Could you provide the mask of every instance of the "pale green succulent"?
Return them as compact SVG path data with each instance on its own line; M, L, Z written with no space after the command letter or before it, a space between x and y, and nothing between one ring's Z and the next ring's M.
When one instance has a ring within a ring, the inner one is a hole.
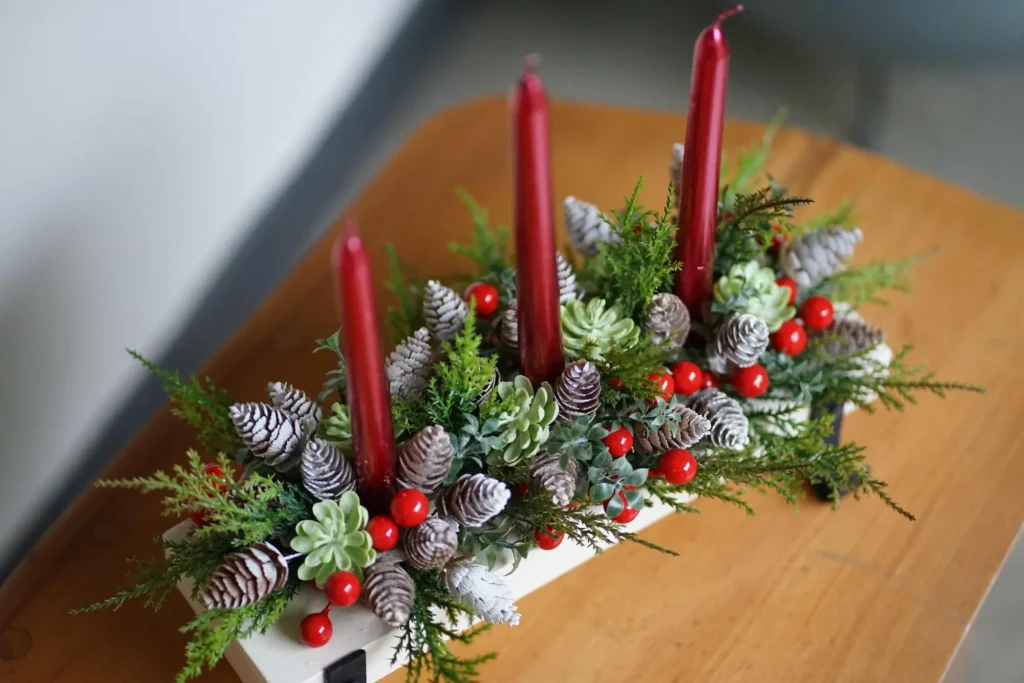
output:
M368 512L360 503L358 495L354 492L350 491L344 493L338 501L326 500L315 503L312 508L315 520L303 520L296 525L296 535L291 542L291 548L306 556L298 569L298 576L302 581L315 580L317 586L321 587L330 575L339 570L350 571L362 580L362 569L372 564L377 559L370 535L365 529L368 519Z
M778 330L782 323L795 315L795 309L789 305L790 290L776 284L774 271L770 268L762 266L756 261L732 265L727 275L722 276L714 286L713 295L721 312L751 314L763 320L772 332Z
M331 407L331 415L320 422L320 432L323 439L335 445L345 452L349 452L351 448L351 421L348 407L335 402Z
M511 382L501 382L496 390L503 401L511 397L514 409L506 411L497 416L499 424L500 453L502 461L511 465L534 456L550 436L549 428L558 414L558 407L551 388L547 383L543 383L535 392L529 380L525 376L519 375Z
M561 307L561 322L564 348L568 356L577 357L585 354L590 360L601 360L615 343L624 348L630 347L638 341L640 331L631 318L624 318L616 306L608 307L604 300L596 298L586 303L575 299L567 302Z

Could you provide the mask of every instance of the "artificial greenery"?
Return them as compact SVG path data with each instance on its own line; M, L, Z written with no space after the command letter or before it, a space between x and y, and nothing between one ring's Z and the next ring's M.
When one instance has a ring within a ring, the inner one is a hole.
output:
M788 113L783 107L776 115L763 132L761 140L755 145L739 153L735 165L731 163L727 156L723 155L720 174L723 181L720 193L720 201L726 210L733 209L737 195L750 191L752 184L758 182L771 151L774 137Z
M792 217L795 208L812 203L811 199L789 196L777 187L769 185L748 194L736 195L730 212L724 215L716 231L714 262L714 272L717 278L728 273L735 266L760 259L771 247L776 234L788 235L793 229Z
M907 293L911 292L911 283L910 278L916 265L927 258L929 253L892 262L873 262L860 266L851 267L825 280L800 297L801 301L809 296L816 295L826 296L835 301L844 303L855 309L865 304L889 305L888 301L879 295L884 289Z
M545 382L535 390L526 376L518 375L513 382L501 382L497 388L497 393L501 401L512 400L512 410L497 417L499 428L499 441L492 453L505 465L514 465L524 459L532 457L549 438L549 427L558 415L558 405L555 400L550 386Z
M337 362L336 367L329 371L317 399L322 402L333 393L337 393L340 398L344 398L347 374L347 370L342 352L340 348L340 329L327 337L316 340L316 346L313 352L326 351L336 354Z
M712 311L716 313L745 313L757 316L766 323L770 331L776 331L782 323L795 315L796 309L789 305L790 293L788 289L777 284L774 272L771 268L761 266L758 261L734 263L726 274L722 275L714 285Z
M349 571L361 579L362 569L373 563L376 558L376 552L372 547L372 538L365 530L369 517L368 511L360 503L358 495L352 491L346 491L338 501L322 500L312 506L313 519L304 519L295 526L295 535L290 544L292 549L304 556L297 573L299 580L313 581L321 588L329 576L338 571Z
M388 259L390 279L385 281L385 287L395 295L399 306L389 308L387 314L387 322L391 330L393 342L397 342L410 336L424 324L422 304L423 300L424 280L407 274L413 271L401 262L393 245L389 242L385 247Z
M463 415L472 412L473 406L493 379L497 362L497 356L480 356L482 338L476 329L475 307L471 304L465 320L465 326L453 342L444 342L442 348L445 361L436 365L437 375L429 383L427 412L433 423L444 427L451 432L458 432L464 421Z
M568 356L575 357L585 357L592 360L601 360L616 344L627 348L639 340L639 329L632 319L624 316L617 306L608 306L604 299L595 298L585 303L579 300L571 300L561 306L561 319L563 346Z

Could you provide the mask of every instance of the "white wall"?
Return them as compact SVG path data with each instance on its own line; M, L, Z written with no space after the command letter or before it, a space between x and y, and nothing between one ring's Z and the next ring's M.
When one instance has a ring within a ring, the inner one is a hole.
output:
M129 346L157 356L256 217L311 150L332 118L348 101L414 7L417 0L200 1L74 0L13 2L0 2L0 558L46 496L58 487L63 474L134 381L138 370L122 350Z

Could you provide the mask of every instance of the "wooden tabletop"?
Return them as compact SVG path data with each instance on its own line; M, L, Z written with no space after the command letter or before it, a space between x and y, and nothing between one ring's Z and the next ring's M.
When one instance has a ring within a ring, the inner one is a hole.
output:
M703 512L654 524L643 536L682 552L674 559L639 547L618 547L521 601L522 625L492 630L473 649L501 653L485 670L485 681L938 681L997 572L1024 516L1021 416L1024 412L1024 322L1024 214L873 155L805 133L787 130L779 134L768 168L790 189L829 208L856 191L865 240L855 259L897 258L938 248L937 254L919 268L915 294L865 312L897 344L914 340L918 359L937 368L942 377L986 385L988 396L925 397L905 414L854 415L845 422L844 437L868 444L870 465L919 521L909 523L875 500L843 503L839 514L808 500L798 514L774 498L755 496L756 518L710 502ZM124 576L124 557L157 555L151 540L173 522L160 516L158 499L117 491L85 492L0 591L0 679L8 683L104 683L170 680L182 663L185 639L176 629L192 616L184 600L175 597L156 616L135 605L119 612L70 617L67 610L111 594ZM384 279L383 243L393 240L402 256L425 273L449 273L460 264L444 250L447 240L466 237L471 225L452 188L462 185L506 225L510 215L510 178L504 101L489 98L443 112L415 133L353 207ZM556 102L552 112L555 195L571 194L612 209L642 173L650 179L643 200L661 207L671 143L683 138L685 121L680 116ZM331 234L324 236L301 265L209 365L206 373L240 399L258 400L267 381L283 379L315 391L331 359L310 353L313 341L336 327L329 272ZM107 476L141 475L181 461L192 436L164 410L110 466ZM725 149L733 151L760 138L761 126L732 122L726 126ZM203 681L237 681L223 663Z

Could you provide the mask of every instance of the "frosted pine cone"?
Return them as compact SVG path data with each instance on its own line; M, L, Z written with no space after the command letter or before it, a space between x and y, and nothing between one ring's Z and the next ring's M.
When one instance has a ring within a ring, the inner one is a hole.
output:
M670 350L677 350L681 348L688 337L691 325L691 320L689 312L684 303L676 295L669 293L658 293L652 298L644 323L644 329L653 342Z
M707 346L707 367L713 375L724 377L729 377L736 366L724 356L719 353L714 343Z
M409 620L415 596L415 585L410 575L397 563L387 563L378 561L364 570L363 593L371 610L389 626L400 627Z
M434 494L447 476L452 462L454 452L448 433L440 426L433 425L423 428L400 446L397 455L397 482L400 489L408 488L417 489L429 497Z
M281 382L269 383L267 390L272 405L294 416L311 423L315 426L319 423L323 415L321 406L309 398L307 394L287 383Z
M518 353L518 325L517 302L514 298L509 301L507 309L502 314L499 333L502 346L509 352L513 354Z
M796 282L799 289L808 289L815 286L827 278L845 269L847 261L852 257L856 244L862 241L862 232L857 228L847 228L840 226L830 226L800 236L784 244L780 256L780 265L785 274Z
M659 454L676 448L683 449L690 448L711 431L711 423L708 419L691 409L680 405L678 409L678 416L670 422L666 422L655 430L640 422L634 422L634 432L637 444L647 453Z
M669 168L670 180L673 188L674 202L674 206L678 212L680 200L680 186L682 167L684 155L684 145L680 143L674 143L672 146L672 161Z
M479 474L462 475L445 493L439 500L438 513L467 527L479 527L503 511L511 495L508 486L501 481Z
M559 301L562 303L579 298L579 294L575 272L573 267L560 253L556 253L556 269L559 288Z
M723 323L718 332L716 340L716 349L718 354L740 367L749 367L755 364L767 348L770 334L767 324L759 318L753 315L744 313L730 317Z
M739 403L719 390L714 388L699 390L688 399L688 407L710 420L710 440L713 445L731 450L741 450L749 444L749 423Z
M565 366L556 384L554 396L559 408L558 420L568 425L581 417L593 418L599 406L600 386L600 374L597 368L592 362L582 359L573 362Z
M543 454L537 456L531 461L530 474L531 487L536 491L547 491L551 496L552 502L557 506L563 508L569 505L574 495L578 477L578 464L574 458L568 458L565 469L561 468L561 454Z
M602 244L617 241L618 237L610 225L604 221L597 206L578 200L572 196L567 196L563 203L565 225L574 249L585 257L593 257L601 250Z
M423 309L426 325L433 337L440 341L451 341L462 331L468 310L468 305L455 291L434 280L429 280L424 291Z
M514 595L505 582L482 565L476 564L469 564L450 568L444 574L449 591L472 610L478 616L484 620L494 624L506 623L513 626L518 624L520 618L514 600Z
M418 526L405 530L402 535L404 552L409 565L418 569L434 569L442 567L455 555L458 544L458 536L454 525L437 517L429 517Z
M438 358L430 343L430 332L424 327L417 330L397 346L388 357L385 368L391 395L404 399L416 398L421 395L428 385Z
M298 463L303 439L303 424L299 419L280 409L261 403L241 403L230 406L229 415L239 436L254 455L279 471L287 471Z
M336 500L347 491L354 491L356 486L354 468L341 451L332 444L314 437L307 442L302 454L300 470L304 487L315 497L320 500Z
M288 566L281 552L270 543L257 543L257 544L229 554L224 557L222 562L199 592L199 597L208 609L237 608L257 602L273 592L283 587L288 577Z
M885 332L856 317L840 318L835 319L829 327L823 330L808 330L808 337L812 339L825 339L825 352L834 357L848 357L877 346L885 341Z

